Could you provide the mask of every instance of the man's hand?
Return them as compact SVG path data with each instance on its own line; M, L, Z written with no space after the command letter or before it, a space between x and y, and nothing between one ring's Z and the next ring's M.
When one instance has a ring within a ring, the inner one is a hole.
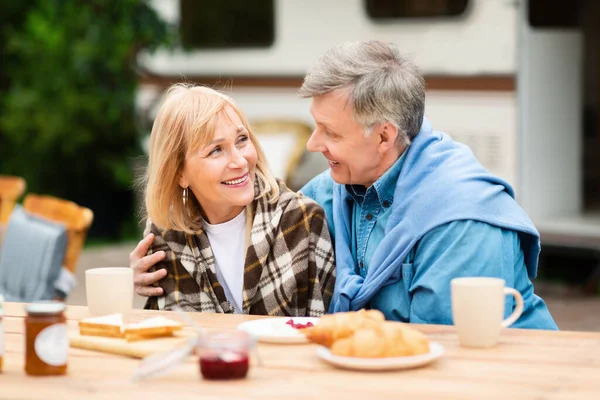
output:
M167 275L167 271L164 268L154 272L148 272L149 268L162 260L165 256L165 251L159 251L150 255L146 255L154 239L154 234L149 234L139 242L135 249L131 252L129 257L130 261L130 266L133 270L135 290L137 294L147 297L163 295L163 288L151 286Z

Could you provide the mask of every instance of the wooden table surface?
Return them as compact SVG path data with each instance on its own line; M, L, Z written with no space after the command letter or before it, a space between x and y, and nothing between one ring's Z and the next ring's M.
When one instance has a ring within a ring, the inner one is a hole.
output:
M3 371L0 375L0 399L145 399L263 399L362 399L369 400L393 398L398 399L600 399L600 333L576 332L555 332L509 329L503 332L499 345L490 349L469 349L459 347L453 326L413 325L425 333L430 340L440 342L447 352L440 360L419 369L388 372L362 372L337 369L318 359L315 345L279 345L259 344L259 351L264 364L260 367L253 363L247 379L236 381L205 381L200 377L197 360L192 357L165 376L141 382L131 382L130 378L140 360L71 348L68 361L68 375L60 377L29 377L24 372L24 304L4 303L5 350ZM265 317L190 313L190 317L203 327L212 330L231 329L243 321ZM77 320L89 316L87 307L69 306L66 313L70 329L77 330ZM178 319L173 313L134 310L133 322L155 315L163 314Z

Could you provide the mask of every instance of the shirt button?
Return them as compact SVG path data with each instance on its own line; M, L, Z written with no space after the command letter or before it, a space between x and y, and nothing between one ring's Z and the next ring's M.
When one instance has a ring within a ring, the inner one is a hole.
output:
M363 268L364 266L364 264L362 260L360 263L360 268Z
M370 213L366 215L366 219L369 220L369 221L373 219L373 215Z
M390 206L390 202L386 200L384 202L383 200L382 206L386 208Z

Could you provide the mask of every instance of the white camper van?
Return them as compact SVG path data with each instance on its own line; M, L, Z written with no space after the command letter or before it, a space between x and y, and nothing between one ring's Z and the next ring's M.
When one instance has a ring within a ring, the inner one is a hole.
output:
M545 242L600 249L600 215L593 217L600 204L600 139L600 29L600 2L592 0L355 0L154 0L153 4L165 18L180 28L182 48L142 57L146 71L139 94L139 107L146 108L171 83L185 80L217 86L224 85L251 121L298 121L312 127L308 100L300 99L296 93L306 70L324 50L339 42L349 40L378 39L395 43L402 51L414 57L426 76L427 92L426 115L437 129L470 146L477 157L490 171L506 179L515 187L518 200L535 222ZM327 165L305 155L303 168L324 169Z

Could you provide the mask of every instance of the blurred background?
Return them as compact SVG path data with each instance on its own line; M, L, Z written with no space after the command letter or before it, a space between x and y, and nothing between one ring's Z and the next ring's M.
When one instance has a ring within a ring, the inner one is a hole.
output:
M295 94L308 67L328 48L344 40L378 39L392 42L415 59L424 72L427 85L426 115L435 128L468 145L486 168L513 184L519 201L541 232L543 247L536 290L544 296L562 329L600 330L600 134L600 28L600 2L593 0L308 0L88 0L33 0L26 2L0 2L0 175L16 175L26 180L27 192L54 195L91 209L95 215L75 271L80 283L68 299L71 304L85 304L83 273L87 268L128 264L127 256L142 235L140 194L133 183L144 169L148 137L157 107L167 86L184 80L219 88L233 97L250 120L277 174L294 190L328 167L322 155L307 153L303 148L313 126L308 101Z

